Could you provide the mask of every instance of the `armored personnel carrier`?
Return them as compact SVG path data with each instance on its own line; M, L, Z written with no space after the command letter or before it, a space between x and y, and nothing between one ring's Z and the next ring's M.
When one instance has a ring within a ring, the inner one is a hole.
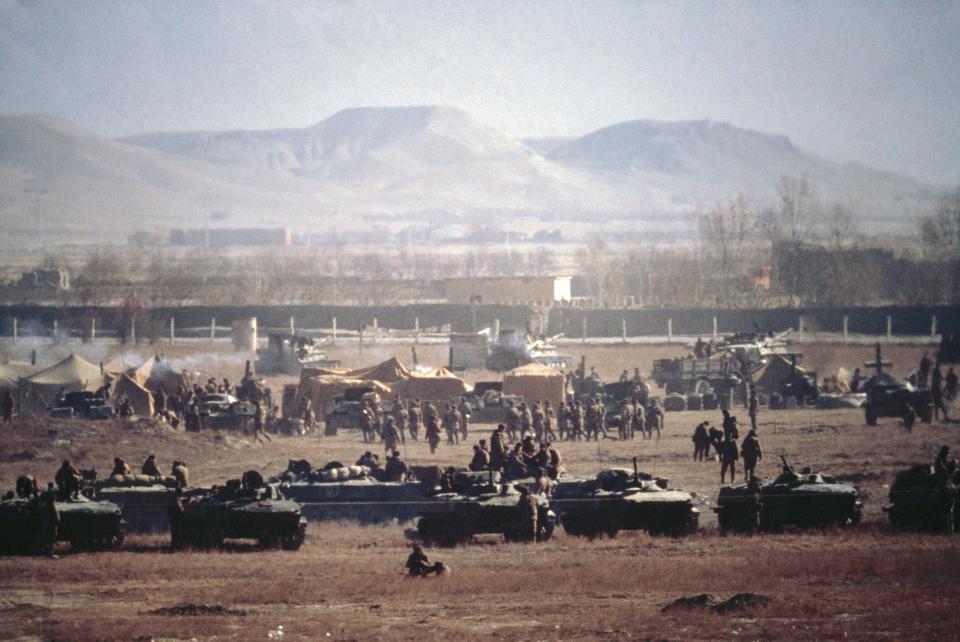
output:
M901 418L909 430L914 421L917 417L924 423L931 423L933 419L933 403L931 390L924 388L919 388L908 382L897 380L884 371L884 368L892 366L891 362L882 361L881 345L876 343L876 360L865 363L866 367L875 369L875 374L865 383L866 401L864 406L865 420L868 425L876 425L880 417L892 417Z
M297 502L277 498L273 489L261 484L241 484L241 480L230 480L224 487L216 487L210 491L200 490L187 493L172 510L170 518L171 542L175 549L190 547L206 549L220 547L226 539L253 539L263 548L275 548L279 546L286 550L298 550L304 541L306 524Z
M556 486L550 506L560 515L560 521L566 533L571 535L593 537L603 534L613 537L621 530L644 530L651 534L685 535L696 531L699 524L699 512L690 493L669 488L668 480L637 471L635 466L633 471L622 469L609 469L588 480L562 480Z
M515 485L499 485L488 478L483 482L478 481L490 473L479 473L471 478L477 482L451 492L440 492L423 501L418 508L419 519L417 523L418 535L426 545L451 546L467 542L476 534L499 534L509 541L522 539L519 504L520 493ZM556 517L546 496L535 495L538 505L538 541L546 541L552 536L556 523Z
M949 530L950 522L948 512L951 506L955 507L960 498L960 473L954 473L950 484L941 483L937 480L932 467L928 465L916 465L898 474L890 490L889 497L891 505L884 508L888 515L891 523L895 528L936 532Z
M720 532L781 531L786 525L804 528L834 526L855 526L859 524L862 514L862 506L857 489L851 484L838 482L830 476L814 472L806 467L798 474L784 461L783 472L774 480L757 480L757 489L745 484L721 488L715 511L718 516ZM759 507L756 501L759 493Z
M125 527L120 507L109 501L89 499L82 494L64 499L58 498L55 504L60 517L60 523L58 529L58 541L69 541L72 548L87 550L118 550L124 541Z
M166 532L169 528L170 507L176 499L177 480L171 476L156 477L144 475L115 475L95 483L95 497L101 500L109 501L119 506L128 532Z
M44 508L38 495L30 498L11 498L0 500L0 552L7 554L41 554L43 547L41 528L41 512Z

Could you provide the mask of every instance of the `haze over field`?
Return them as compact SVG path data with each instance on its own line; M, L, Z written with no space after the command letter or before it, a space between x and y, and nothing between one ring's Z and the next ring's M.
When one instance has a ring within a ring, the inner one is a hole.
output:
M589 221L627 219L641 227L666 221L683 233L698 209L742 191L761 205L772 197L780 174L806 176L823 200L850 202L874 230L911 233L942 188L960 179L960 121L954 116L960 85L959 7L949 3L604 3L599 8L578 3L292 2L6 2L0 3L0 112L11 114L0 118L0 220L17 244L39 233L82 240L122 240L137 227L205 224L214 212L228 213L228 225L286 225L298 230L355 223L359 215L448 222L488 221L499 216L519 224L551 217Z

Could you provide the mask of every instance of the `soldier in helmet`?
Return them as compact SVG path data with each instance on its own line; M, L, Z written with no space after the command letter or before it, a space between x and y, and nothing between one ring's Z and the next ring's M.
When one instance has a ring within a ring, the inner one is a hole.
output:
M413 544L411 554L407 557L406 566L409 576L416 577L425 577L431 574L442 574L446 568L443 562L438 562L431 564L429 559L422 549L419 545Z
M543 405L543 428L544 432L542 441L549 440L556 440L557 436L554 431L554 427L556 424L556 418L554 410L549 400L544 400Z
M119 457L114 457L114 463L113 468L109 476L123 476L130 475L131 471L130 467L123 459Z
M418 438L421 420L421 412L419 399L415 399L410 404L408 412L408 430L411 437L412 441L417 442Z
M505 424L507 435L511 442L516 442L518 433L520 429L521 422L520 411L517 407L513 406L508 408L505 419Z
M60 517L55 502L56 497L53 489L53 485L49 484L46 492L41 495L39 499L39 507L40 511L39 516L40 535L43 546L44 554L49 558L56 559L55 549L60 522Z
M538 526L538 502L537 497L530 492L529 488L525 486L521 486L518 506L520 514L520 533L522 538L526 541L531 542L535 542L537 538Z
M754 430L750 430L741 445L741 455L743 459L744 472L744 476L747 481L754 479L757 462L762 459L762 450L760 443Z
M383 430L383 436L385 451L388 453L395 451L399 446L401 439L401 434L397 427L394 416L386 416L385 423Z
M162 476L157 464L155 455L150 454L144 462L141 469L141 474L153 477L157 477Z
M730 483L734 483L735 477L736 462L739 458L737 445L731 435L727 434L720 446L719 452L721 463L721 483L724 483L726 472L730 470Z
M64 460L61 467L57 472L55 476L55 481L61 498L66 499L72 495L74 497L79 493L81 476L79 472L71 465L69 461Z
M401 443L405 443L405 431L407 430L409 421L409 413L405 404L401 398L397 396L394 403L394 410L393 417L395 426L399 434L400 440Z
M440 429L437 418L435 414L430 414L426 419L426 435L430 448L431 454L434 454L441 438Z
M491 432L490 445L490 468L494 471L501 471L505 463L506 459L505 424L499 424L495 430Z
M531 412L531 425L535 439L539 442L542 442L544 438L544 425L545 415L538 402L533 402Z

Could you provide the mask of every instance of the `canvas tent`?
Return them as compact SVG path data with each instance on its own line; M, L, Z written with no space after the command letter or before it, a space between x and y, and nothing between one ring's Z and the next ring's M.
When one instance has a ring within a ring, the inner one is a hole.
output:
M309 398L313 409L318 418L322 417L326 410L327 405L349 388L371 388L383 397L390 394L390 389L386 386L377 382L338 376L320 376L312 377L301 383L298 395L300 399Z
M152 357L136 368L130 370L126 373L139 385L151 391L158 391L162 386L167 393L175 392L180 386L186 386L186 379L182 372L175 369L166 358L160 355Z
M0 364L0 390L8 390L14 393L17 389L19 380L23 378L27 378L41 371L44 367L24 362L9 362L11 363Z
M391 389L394 394L406 399L418 398L424 400L442 401L464 394L470 389L464 381L445 368L442 367L423 372L409 372L408 377L394 384Z
M304 368L301 374L301 381L318 376L331 376L370 381L376 381L389 386L410 376L410 372L395 356L379 364L350 371L345 369L337 368Z
M116 378L131 368L133 364L127 362L121 355L101 364L104 374Z
M789 360L780 355L770 355L767 363L754 373L751 378L758 391L771 392L779 391L783 384L790 381L793 371L793 365ZM807 371L797 365L796 371L802 375Z
M563 403L565 390L565 379L563 374L547 365L536 363L531 363L506 372L503 376L503 393L507 395L520 395L529 404L535 401L541 402L547 400L556 408Z
M103 384L103 375L97 366L72 353L69 357L54 365L20 381L19 390L22 415L36 414L42 412L54 402L57 394L61 389L65 392L80 391L96 391Z
M135 415L147 417L152 417L154 413L153 395L150 391L143 387L127 374L124 373L119 376L114 385L111 399L111 403L117 408L120 396L125 396L129 401Z

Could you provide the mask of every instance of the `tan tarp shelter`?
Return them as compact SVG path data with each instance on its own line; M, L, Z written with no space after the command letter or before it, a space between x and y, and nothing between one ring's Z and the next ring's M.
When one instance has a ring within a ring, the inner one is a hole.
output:
M410 372L395 356L379 364L350 371L342 368L304 368L301 374L301 381L318 376L331 376L379 382L389 386L410 376Z
M35 374L44 369L44 367L24 362L9 362L11 363L0 364L0 390L8 390L12 392L16 391L20 379L27 378Z
M21 381L19 390L22 415L36 414L44 411L54 400L59 390L66 392L79 391L96 391L103 384L103 378L99 367L74 354L72 354L64 360Z
M424 400L444 401L452 397L463 395L469 390L467 384L461 379L445 368L441 367L424 372L409 372L408 377L394 384L391 389L394 395L398 395L404 399L412 399L417 398Z
M103 373L117 379L122 374L132 368L133 364L126 361L121 355L108 361L102 363Z
M379 382L335 376L320 376L308 379L302 383L298 391L300 399L308 397L311 401L311 405L317 417L322 418L329 403L342 394L349 388L373 388L382 398L390 395L390 389Z
M753 374L751 378L758 390L768 392L778 391L784 382L788 382L792 375L793 367L790 361L782 356L774 354L768 357L768 362ZM802 374L807 371L797 365L797 372Z
M169 361L160 355L152 357L136 368L126 372L132 379L141 386L151 391L158 391L161 385L168 394L174 392L181 386L185 386L187 382L186 377L172 366Z
M555 409L564 402L565 384L565 378L563 374L547 365L536 363L531 363L503 373L503 391L504 395L517 395L522 396L528 405L535 401L541 402L548 399Z
M154 413L153 395L150 391L140 385L126 373L120 375L114 384L111 398L111 402L116 408L119 404L118 400L121 395L126 397L129 401L135 415L147 417L152 417Z

